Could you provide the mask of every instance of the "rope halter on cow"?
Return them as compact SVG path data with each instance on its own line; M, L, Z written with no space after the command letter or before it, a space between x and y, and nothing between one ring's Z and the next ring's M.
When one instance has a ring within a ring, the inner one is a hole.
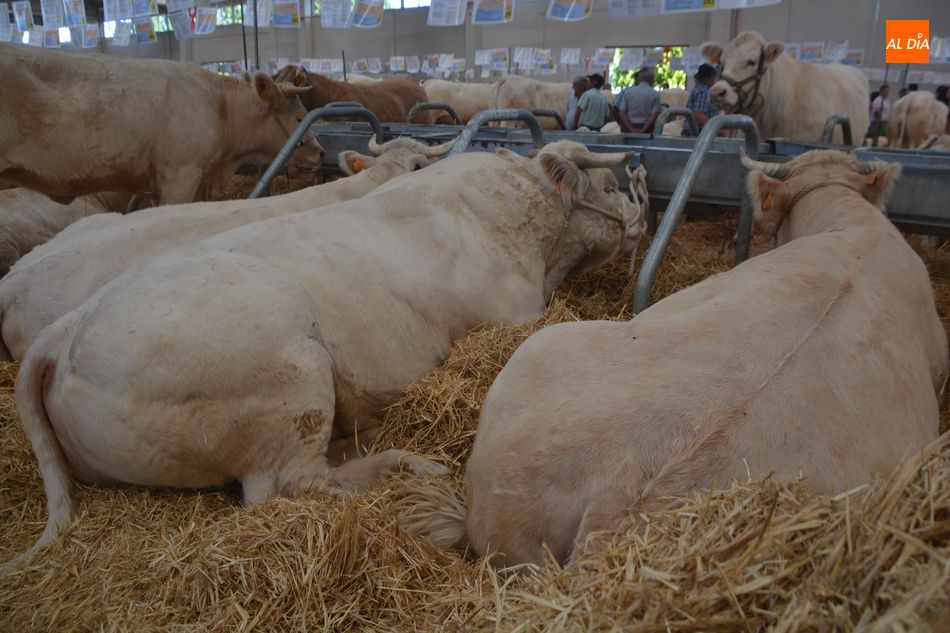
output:
M763 105L763 99L759 92L761 80L767 68L765 64L765 51L764 46L760 51L756 73L737 82L728 75L721 72L721 63L718 69L720 78L728 83L737 94L737 102L734 114L752 114L758 111ZM751 93L741 89L749 83L754 83Z

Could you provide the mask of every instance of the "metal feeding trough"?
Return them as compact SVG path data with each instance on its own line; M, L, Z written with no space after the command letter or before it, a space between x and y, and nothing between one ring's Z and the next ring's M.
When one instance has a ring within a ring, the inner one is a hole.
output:
M372 111L350 102L329 105L309 112L262 177L251 197L263 196L273 179L309 128L326 151L325 167L337 168L337 155L344 150L367 152L371 135L380 143L405 135L427 144L439 144L460 136L449 155L475 151L494 151L503 147L524 156L550 142L567 139L583 144L594 152L619 152L635 150L639 153L629 165L645 164L652 211L651 226L656 226L657 208L666 209L639 271L633 306L635 313L648 307L655 276L686 203L707 203L740 211L735 263L747 258L752 224L751 208L745 195L745 170L738 159L741 147L750 157L769 162L784 162L804 152L819 149L836 149L850 151L851 129L846 115L829 117L820 144L779 138L760 140L753 119L744 115L721 115L711 119L698 136L671 137L655 135L543 130L532 111L515 109L480 111L467 125L427 125L407 123L380 123ZM950 152L942 152L881 148L856 148L860 159L902 163L903 171L888 205L887 215L898 227L907 232L950 237ZM658 130L672 117L683 116L688 127L696 129L690 111L670 108L660 114L656 126ZM446 104L429 104L410 111L410 120L421 110L444 110L456 121L458 116ZM830 144L835 127L840 125L847 146ZM519 121L528 127L489 127L488 122ZM730 129L742 131L743 139L718 137L719 131ZM361 121L314 122L346 116L365 119ZM628 182L622 165L614 171L624 188ZM558 113L538 112L543 116L552 116Z

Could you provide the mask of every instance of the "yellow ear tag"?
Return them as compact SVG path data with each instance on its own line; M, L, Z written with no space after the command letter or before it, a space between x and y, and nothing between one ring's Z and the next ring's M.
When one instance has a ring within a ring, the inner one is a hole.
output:
M361 159L356 159L352 164L352 170L355 172L359 172L365 168L365 162Z
M768 192L762 204L762 210L769 210L772 206L772 192Z
M867 186L874 186L876 183L878 179L879 175L878 173L872 173L868 178L866 182Z

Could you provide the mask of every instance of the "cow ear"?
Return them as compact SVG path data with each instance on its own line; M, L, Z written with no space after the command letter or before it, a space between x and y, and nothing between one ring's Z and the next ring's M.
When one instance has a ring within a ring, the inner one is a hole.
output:
M765 45L764 52L764 59L766 63L771 63L781 55L784 50L784 43L779 41L773 41Z
M887 166L864 177L865 179L861 192L864 198L883 211L891 192L893 186L901 172L901 164L895 163Z
M771 234L784 213L786 198L785 188L782 181L772 178L759 171L752 171L747 174L747 192L753 208L755 221L766 231Z
M580 180L580 170L574 163L557 154L551 153L541 153L537 158L548 181L554 189L555 194L565 198L576 193Z
M702 56L714 65L719 65L723 49L718 43L709 42L702 45L700 49Z
M351 176L371 166L376 159L372 157L350 150L345 150L340 152L339 157L339 165L342 171Z
M272 78L265 73L259 71L254 74L254 83L255 89L260 99L271 106L278 106L285 98L282 92Z
M279 82L278 86L281 92L287 97L292 97L299 94L309 92L309 87L298 86L288 82Z

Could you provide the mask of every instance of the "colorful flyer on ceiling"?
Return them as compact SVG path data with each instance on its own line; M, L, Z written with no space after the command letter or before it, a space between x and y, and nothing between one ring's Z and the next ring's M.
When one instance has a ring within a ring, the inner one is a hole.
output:
M213 7L199 7L196 15L194 28L195 34L209 34L215 31L217 20L217 9Z
M131 0L132 13L132 17L135 18L143 17L158 14L158 9L157 0ZM154 27L152 32L154 35Z
M819 62L823 60L824 54L824 42L807 42L805 43L801 43L799 49L799 60L806 61Z
M351 0L322 0L320 7L321 28L348 28L352 4Z
M113 44L117 46L127 46L130 42L132 31L132 23L123 21L116 24L113 39Z
M130 0L104 0L103 4L104 10L104 22L110 22L131 19L131 5Z
M562 48L560 55L560 63L563 65L580 65L580 48Z
M357 28L375 28L381 25L383 14L383 0L357 0L355 5L351 14L350 25Z
M546 18L561 21L578 21L583 20L589 17L592 9L593 0L550 0Z
M391 72L400 72L406 70L406 62L404 56L391 56L389 62L389 68Z
M679 13L703 11L713 11L717 9L718 5L718 0L663 0L662 13Z
M168 13L186 10L195 6L195 0L166 0L166 5Z
M91 48L97 48L99 39L99 25L95 22L86 22L82 28L82 48L86 49Z
M154 29L154 25L150 17L146 17L135 20L135 30L137 42L142 43L157 42L157 37Z
M34 27L31 4L29 0L22 0L12 3L15 21L18 30L22 32L30 32Z
M193 7L188 7L187 9L168 13L168 19L176 39L181 40L192 39L194 35L193 31L194 27L194 21L188 9L193 9Z
M608 66L612 63L615 53L615 48L598 48L590 62L592 67L596 67L599 68Z
M412 55L414 56L406 56L406 71L409 73L416 73L420 72L421 65L420 60L418 56Z
M63 4L65 11L65 26L72 27L78 27L83 26L86 22L86 18L84 0L63 0Z
M491 50L491 56L489 66L492 70L504 71L508 70L510 58L508 48L496 48Z
M467 5L467 0L431 0L427 20L427 25L435 27L447 27L456 26L464 24L465 20Z
M257 0L257 18L258 28L263 28L269 26L272 17L273 7L273 0ZM244 22L245 26L254 26L253 0L245 3L243 10Z
M514 4L514 0L474 0L472 24L501 24L511 22L513 18Z
M62 0L41 0L41 12L43 19L43 23L44 29L57 29L64 26L64 10ZM56 47L59 47L58 37Z
M45 29L44 27L43 34L43 48L60 48L59 28Z
M609 0L608 5L609 14L614 17L638 17L656 15L660 14L662 0Z
M275 27L284 28L298 28L300 25L300 9L298 0L292 0L290 1L283 0L279 1L275 1L273 5L273 22Z

